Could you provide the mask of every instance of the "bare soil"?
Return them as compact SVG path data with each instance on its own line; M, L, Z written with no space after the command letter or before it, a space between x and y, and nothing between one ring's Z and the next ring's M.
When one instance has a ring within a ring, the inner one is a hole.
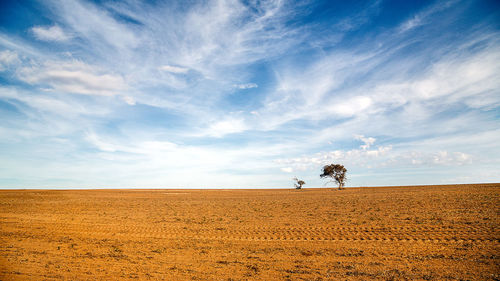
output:
M500 280L500 184L359 188L350 188L340 191L329 189L278 190L0 190L0 280L309 280Z

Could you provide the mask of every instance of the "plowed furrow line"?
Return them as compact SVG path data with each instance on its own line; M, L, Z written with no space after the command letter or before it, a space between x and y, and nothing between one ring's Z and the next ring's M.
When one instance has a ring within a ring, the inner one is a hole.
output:
M459 242L463 241L474 242L489 242L500 243L500 237L499 235L490 231L470 232L446 230L436 231L403 231L400 229L393 229L393 231L384 231L365 229L362 230L353 228L321 229L317 228L313 229L277 229L273 230L253 229L218 230L208 229L191 230L187 229L175 229L147 227L120 227L116 226L104 227L75 227L69 226L65 228L51 228L41 229L42 232L48 234L55 234L76 235L84 237L107 237L114 236L135 238L142 239L150 238L167 239L193 239L226 240L261 241L414 241Z
M453 233L457 235L469 235L473 234L478 235L483 234L492 235L500 233L500 228L483 226L471 227L463 227L459 229L450 227L356 227L264 227L245 227L236 229L198 228L199 229L175 226L166 227L144 226L134 226L130 227L122 225L110 224L67 223L39 223L36 228L43 229L63 230L74 229L91 229L98 232L106 231L135 232L164 232L187 233L195 231L204 231L213 230L219 232L229 232L237 234L256 233L300 233L306 235L318 235L321 233L348 233L352 235L354 233L380 233L395 234L403 233L411 235L422 233Z

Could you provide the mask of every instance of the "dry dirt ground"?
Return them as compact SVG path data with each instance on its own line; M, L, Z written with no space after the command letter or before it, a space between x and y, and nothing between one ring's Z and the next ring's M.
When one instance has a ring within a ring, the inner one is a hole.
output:
M352 188L341 191L326 189L285 190L86 190L6 190L0 191L0 280L120 280L127 279L150 280L438 280L500 280L500 184L476 185Z

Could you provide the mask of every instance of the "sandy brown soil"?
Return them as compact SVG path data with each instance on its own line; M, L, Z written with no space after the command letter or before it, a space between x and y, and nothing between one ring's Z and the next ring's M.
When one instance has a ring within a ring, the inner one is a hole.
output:
M0 280L109 280L128 279L151 280L444 280L500 280L500 184L479 185L357 188L340 191L326 189L284 190L158 190L14 191L0 190Z

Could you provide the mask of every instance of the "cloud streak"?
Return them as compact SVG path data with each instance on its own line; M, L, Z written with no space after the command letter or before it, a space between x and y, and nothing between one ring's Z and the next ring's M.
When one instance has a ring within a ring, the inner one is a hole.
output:
M56 25L48 27L38 26L33 27L31 30L34 35L38 40L49 41L68 41L71 37L62 30L59 26Z
M80 61L47 61L42 64L18 69L18 75L21 80L33 85L39 85L49 90L65 93L71 93L93 95L102 95L106 96L115 95L127 88L125 81L120 75L107 74L102 72L97 68L86 64Z
M183 74L188 72L189 70L188 68L180 67L176 66L164 65L159 68L159 69L165 71L173 73L178 73Z
M13 51L7 50L0 52L0 71L4 71L8 69L10 67L14 65L16 65L20 63L20 60L17 53Z
M256 88L259 86L255 83L247 83L245 84L239 84L235 85L236 88L244 90L247 89Z

